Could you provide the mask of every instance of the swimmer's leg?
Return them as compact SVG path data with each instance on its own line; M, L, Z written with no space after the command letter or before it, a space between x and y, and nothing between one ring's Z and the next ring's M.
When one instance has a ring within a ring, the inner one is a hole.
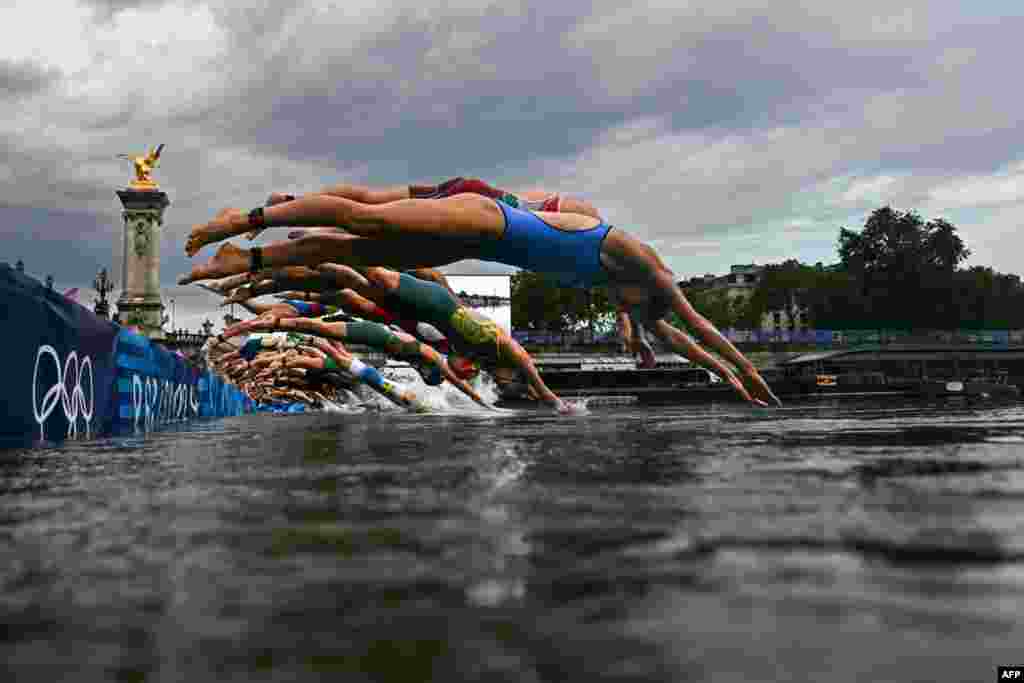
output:
M186 253L191 256L205 245L258 228L280 226L307 227L335 226L344 228L354 234L366 237L399 236L461 241L500 237L504 230L504 215L494 202L478 195L463 194L444 199L408 199L376 205L363 204L338 197L319 195L301 198L246 214L236 209L223 209L212 221L193 227L186 244Z

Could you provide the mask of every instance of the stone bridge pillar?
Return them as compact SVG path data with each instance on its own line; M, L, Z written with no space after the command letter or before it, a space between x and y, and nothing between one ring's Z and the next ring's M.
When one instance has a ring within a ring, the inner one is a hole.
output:
M140 189L128 188L116 192L123 205L122 290L117 303L121 324L125 326L137 326L150 339L164 339L163 314L164 309L160 289L160 245L164 210L170 203L166 193L157 189Z

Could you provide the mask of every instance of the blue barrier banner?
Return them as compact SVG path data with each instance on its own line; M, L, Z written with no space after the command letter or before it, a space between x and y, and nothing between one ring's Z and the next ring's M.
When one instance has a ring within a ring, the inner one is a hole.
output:
M236 387L223 381L211 373L198 370L179 356L144 337L126 329L121 329L117 339L117 393L119 409L116 418L116 426L122 429L150 429L163 423L203 417L220 417L237 415L253 411L253 402Z
M96 316L87 309L4 264L0 264L0 324L6 333L4 342L5 358L3 377L6 388L0 414L0 437L6 442L56 441L72 436L99 434L109 429L113 411L113 349L117 326Z
M152 342L147 338L126 329L120 329L116 342L117 388L116 392L118 409L115 418L115 428L119 430L151 429L160 424L199 417L197 382L201 373L177 355Z
M0 442L5 446L26 445L36 441L57 441L70 437L92 436L127 429L148 429L162 423L204 416L235 415L253 411L253 402L238 389L189 364L183 357L93 314L89 310L6 265L0 263L0 323L6 333L4 376L7 390L0 402ZM205 406L201 405L202 386L215 388Z

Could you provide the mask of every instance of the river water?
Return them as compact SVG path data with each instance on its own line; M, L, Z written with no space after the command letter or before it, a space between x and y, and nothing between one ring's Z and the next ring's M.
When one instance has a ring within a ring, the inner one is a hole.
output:
M728 404L659 408L591 404L589 414L562 419L544 412L418 416L393 413L258 415L173 427L155 434L0 452L0 664L5 680L238 681L286 680L405 681L989 681L998 666L1024 661L1024 407L871 400L794 403L773 411Z

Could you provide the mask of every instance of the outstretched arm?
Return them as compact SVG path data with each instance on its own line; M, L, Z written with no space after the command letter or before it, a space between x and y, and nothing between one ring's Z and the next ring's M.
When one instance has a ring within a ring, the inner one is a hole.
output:
M548 388L541 378L532 360L532 358L520 365L526 375L529 384L539 398L553 407L558 413L565 414L572 412L568 405Z
M430 346L426 344L418 342L421 356L429 363L439 367L445 379L476 403L489 409L491 408L467 382L456 375L451 369L443 357L434 349Z
M516 367L526 376L528 384L534 391L539 399L552 406L558 412L564 414L572 411L566 403L547 387L536 368L532 358L524 348L512 339L503 335L500 341L503 356L514 361Z
M416 412L426 412L430 409L419 400L413 392L398 385L382 377L376 369L361 362L348 352L338 348L324 340L314 340L315 345L327 354L339 367L366 384L392 402L398 405L412 410Z
M781 402L774 394L754 366L713 324L694 309L674 280L671 271L664 270L657 273L654 278L658 289L666 295L670 302L672 310L705 342L736 367L755 396L763 401L781 406Z
M671 348L675 351L681 353L694 363L714 372L731 384L740 396L746 401L762 407L767 407L767 403L759 399L754 399L729 367L694 342L689 336L663 320L659 320L654 327L654 332Z

